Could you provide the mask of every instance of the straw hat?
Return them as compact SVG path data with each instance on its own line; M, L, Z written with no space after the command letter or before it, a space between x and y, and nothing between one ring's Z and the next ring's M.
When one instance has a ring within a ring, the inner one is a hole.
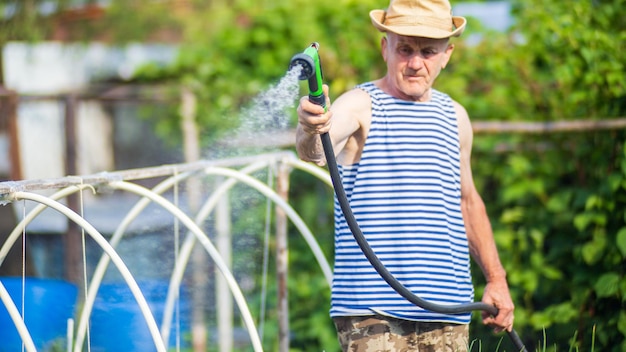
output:
M466 24L466 18L458 16L452 16L451 6L448 0L391 0L389 7L385 10L371 10L370 17L374 26L379 30L383 32L392 32L401 35L422 37L439 39L460 36L464 29Z

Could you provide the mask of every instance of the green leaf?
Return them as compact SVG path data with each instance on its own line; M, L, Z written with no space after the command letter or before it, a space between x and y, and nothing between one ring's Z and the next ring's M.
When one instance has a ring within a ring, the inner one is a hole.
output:
M577 215L574 219L574 225L579 231L583 231L588 225L590 222L591 224L592 216L588 213L584 213Z
M554 267L549 266L545 266L542 270L543 275L547 278L550 279L554 280L558 280L562 279L563 275L561 271L558 269Z
M562 212L569 210L570 204L572 197L572 192L563 191L565 192L560 192L551 196L547 202L546 207L549 211L557 213Z
M537 312L531 316L531 324L536 328L542 329L547 328L556 323L567 323L573 321L577 318L579 313L577 308L573 306L571 302L566 302L557 304L546 307L542 312Z
M616 243L618 248L622 254L623 257L626 258L626 227L622 227L624 228L621 228L616 237Z
M602 275L595 284L594 288L596 292L599 297L608 297L617 294L620 281L620 276L616 273L612 272L608 273Z
M617 326L618 326L618 330L622 333L622 335L626 336L626 312L622 311L620 314Z
M606 215L598 212L588 211L577 215L574 219L574 224L576 228L580 231L582 231L592 224L605 225L607 220Z
M523 219L524 213L524 209L521 207L517 207L513 208L504 210L501 216L501 222L505 224L510 224L519 223Z
M598 262L602 258L604 254L607 242L605 236L601 235L596 235L593 240L590 241L583 245L582 249L582 253L584 261L588 264L594 264Z
M600 196L596 195L591 195L587 200L585 207L588 210L596 208L601 208L602 204L604 203L602 198Z

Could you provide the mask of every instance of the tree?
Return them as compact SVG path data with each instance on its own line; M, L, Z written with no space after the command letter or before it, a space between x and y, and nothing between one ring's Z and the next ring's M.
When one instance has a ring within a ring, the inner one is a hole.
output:
M63 11L67 5L67 0L48 1L44 0L2 0L0 3L0 13L5 14L0 20L0 48L3 48L6 43L10 41L33 41L45 39L53 25L52 20L54 14ZM3 71L0 69L0 87L4 82ZM0 68L2 67L2 50L0 50Z
M542 336L544 328L549 345L589 350L593 340L602 350L619 351L626 348L626 316L623 312L626 299L626 223L623 216L626 205L625 132L617 130L530 135L508 134L475 137L474 159L475 177L489 208L500 252L508 272L516 309L516 326L530 346L535 342L529 336ZM608 119L626 116L626 86L624 82L626 25L619 18L625 1L581 1L562 3L531 0L513 1L516 25L507 33L483 32L483 41L471 47L459 42L450 66L439 81L439 87L462 102L475 120L550 121L585 119ZM487 330L474 323L474 334L487 335Z

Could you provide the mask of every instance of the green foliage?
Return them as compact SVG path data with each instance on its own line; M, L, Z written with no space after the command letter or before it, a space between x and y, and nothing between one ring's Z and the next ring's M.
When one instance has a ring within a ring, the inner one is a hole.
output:
M177 61L170 67L165 68L149 66L138 73L137 79L147 80L166 79L191 87L198 96L199 106L198 118L205 144L211 143L227 131L238 125L238 113L243 106L271 84L277 82L286 72L291 57L302 50L313 41L321 42L322 49L320 53L326 82L333 86L332 91L338 94L351 87L365 77L373 78L381 74L382 65L377 69L372 63L378 62L378 33L372 30L368 15L369 9L374 7L371 1L340 1L343 11L335 11L338 1L322 0L313 4L301 0L259 1L248 1L241 0L232 2L227 6L217 4L208 8L198 7L196 15L187 19L184 43Z
M532 135L522 134L476 135L473 157L474 177L488 207L501 258L507 270L516 309L516 328L529 347L546 346L560 351L565 349L615 351L626 350L626 132L620 130ZM626 116L625 58L626 23L623 19L624 0L549 2L537 0L518 0L514 2L515 26L507 34L482 30L471 18L466 35L480 33L483 40L474 45L455 38L456 49L449 65L439 79L436 86L466 106L473 120L546 121L613 118ZM312 41L319 41L325 76L333 98L359 82L382 76L385 68L379 56L379 35L369 22L368 10L387 6L387 1L320 0L314 3L297 0L256 1L240 0L227 3L214 2L198 9L182 26L186 41L175 65L165 68L147 67L142 76L148 79L165 79L194 88L200 102L199 120L208 143L237 124L237 110L251 98L284 75L289 59ZM290 292L294 350L338 350L333 327L327 316L328 290L312 255L297 236L290 237ZM332 247L332 211L327 190L315 189L316 181L300 178L293 182L291 200L308 224L316 224L313 232L319 235L330 258ZM479 339L483 350L493 350L500 342L478 322L472 324L472 336ZM482 274L475 272L478 299L483 288ZM513 350L505 337L499 350ZM537 342L545 335L549 341Z
M483 40L479 45L468 47L462 42L458 44L449 67L438 82L438 87L452 95L467 107L474 119L519 120L538 120L542 121L578 118L618 116L620 111L624 111L626 84L623 78L626 62L625 46L626 40L626 26L620 18L620 10L624 5L624 0L604 1L546 2L534 0L519 0L515 3L516 25L508 34L482 31ZM471 21L467 32L477 34Z
M626 182L624 145L626 137L622 130L565 134L476 136L473 159L474 176L490 211L494 232L503 262L507 269L516 307L516 328L531 347L535 341L530 339L544 329L553 346L567 349L573 331L578 331L576 345L581 351L590 350L590 330L596 325L595 344L605 351L620 351L626 348L623 311L626 306L626 257L623 249L626 236ZM623 79L625 57L623 51L625 27L618 14L624 1L549 3L531 0L516 2L516 25L510 34L485 33L486 40L475 46L458 43L451 65L438 82L439 88L450 93L465 105L474 119L542 121L620 117L626 113L626 91ZM474 335L485 335L488 329L474 323ZM474 275L480 281L481 273Z
M619 247L624 235L619 234L626 225L624 215L626 208L626 174L621 166L626 158L623 148L626 138L624 131L601 132L574 134L558 134L526 137L519 140L506 135L491 137L477 137L474 153L474 173L490 211L494 232L516 304L516 328L530 345L544 328L551 344L563 348L569 345L568 339L575 331L579 331L577 344L582 351L589 350L591 328L597 325L596 342L605 351L622 350L625 336L619 328L626 295L624 282L626 257ZM475 334L487 336L487 329L474 323ZM494 154L494 145L507 151ZM482 279L478 272L474 275L479 283Z
M290 237L290 280L289 284L290 318L291 327L294 336L291 345L292 351L324 350L328 352L337 351L339 347L333 323L329 316L330 302L330 290L313 255L301 236L293 234ZM332 190L309 175L298 172L292 173L290 201L303 220L307 223L332 266L332 260L334 240L332 209L333 200ZM309 192L301 192L304 187Z
M25 0L17 1L1 0L0 5L0 43L0 47L9 41L29 41L44 40L52 24L51 14L44 14L41 10L44 4L51 5L46 7L57 12L67 7L67 0Z
M623 98L626 91L623 75L626 58L623 51L626 37L626 25L620 19L620 10L626 3L622 0L614 1L579 1L568 3L529 1L520 2L518 12L526 28L524 31L526 44L522 48L532 51L534 66L543 74L534 76L542 86L552 88L552 94L543 95L543 99L538 100L546 111L550 111L554 117L561 118L614 115L618 110L616 99ZM554 115L558 111L561 115Z
M59 13L68 7L68 0L0 0L0 85L4 85L3 58L3 46L10 41L36 41L46 39L54 25L54 15ZM48 14L41 10L47 9Z

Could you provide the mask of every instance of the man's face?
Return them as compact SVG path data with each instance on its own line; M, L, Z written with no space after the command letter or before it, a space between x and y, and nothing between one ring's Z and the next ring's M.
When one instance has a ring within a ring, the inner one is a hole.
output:
M402 36L389 32L381 41L382 56L387 64L389 89L392 95L403 99L415 101L425 101L430 99L430 89L440 72L447 64L454 47L447 39L435 39L418 37Z

